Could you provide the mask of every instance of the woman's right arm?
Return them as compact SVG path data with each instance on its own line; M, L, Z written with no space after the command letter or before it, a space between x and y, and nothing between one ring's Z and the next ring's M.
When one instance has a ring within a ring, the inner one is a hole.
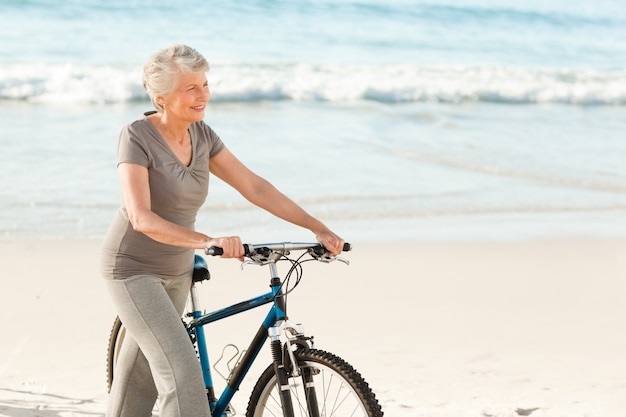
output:
M133 230L140 232L161 243L187 248L202 249L212 246L217 246L224 249L224 257L243 257L243 248L240 238L236 236L230 237L212 238L204 234L196 232L168 221L159 216L151 210L151 203L148 172L147 168L133 163L122 163L118 165L118 170L124 202Z

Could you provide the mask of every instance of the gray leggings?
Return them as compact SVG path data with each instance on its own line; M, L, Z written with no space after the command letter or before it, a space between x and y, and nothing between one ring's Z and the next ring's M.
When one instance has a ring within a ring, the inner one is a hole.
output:
M149 417L158 396L161 417L209 417L210 414L200 366L193 346L181 322L181 315L185 306L191 283L191 276L163 279L147 275L139 275L120 280L105 280L118 314L127 330L117 361L106 417Z

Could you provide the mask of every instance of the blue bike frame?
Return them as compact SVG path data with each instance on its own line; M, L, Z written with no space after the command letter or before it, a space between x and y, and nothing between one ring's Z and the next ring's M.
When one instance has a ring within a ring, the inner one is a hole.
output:
M210 313L204 314L198 309L194 300L197 300L197 289L194 284L192 288L192 314L193 319L190 325L190 331L195 333L199 357L212 415L216 417L222 417L227 407L260 351L265 341L268 337L268 330L278 321L286 319L286 315L281 283L274 273L271 282L271 291L265 294ZM234 368L224 390L218 400L215 395L203 325L205 325L270 303L274 303L241 360Z

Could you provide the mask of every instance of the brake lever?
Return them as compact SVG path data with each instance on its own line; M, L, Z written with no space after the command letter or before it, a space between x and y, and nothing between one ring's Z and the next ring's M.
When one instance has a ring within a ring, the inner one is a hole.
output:
M309 249L309 253L312 257L318 261L325 263L330 263L335 261L339 261L347 265L350 264L348 260L344 258L338 256L334 256L330 255L327 251L323 250L315 249Z
M246 260L242 262L240 266L241 270L243 270L245 266L251 264L258 265L262 265L262 263L258 261L249 259L251 260Z
M316 257L316 261L317 260L324 263L330 263L336 261L342 262L343 263L347 265L351 264L350 263L347 259L341 257L326 255L322 256Z

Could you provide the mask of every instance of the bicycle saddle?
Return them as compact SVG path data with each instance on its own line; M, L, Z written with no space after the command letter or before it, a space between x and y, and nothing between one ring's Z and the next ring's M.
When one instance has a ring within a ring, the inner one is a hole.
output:
M200 282L204 280L210 280L210 274L208 268L207 262L202 256L195 254L194 261L193 282Z

